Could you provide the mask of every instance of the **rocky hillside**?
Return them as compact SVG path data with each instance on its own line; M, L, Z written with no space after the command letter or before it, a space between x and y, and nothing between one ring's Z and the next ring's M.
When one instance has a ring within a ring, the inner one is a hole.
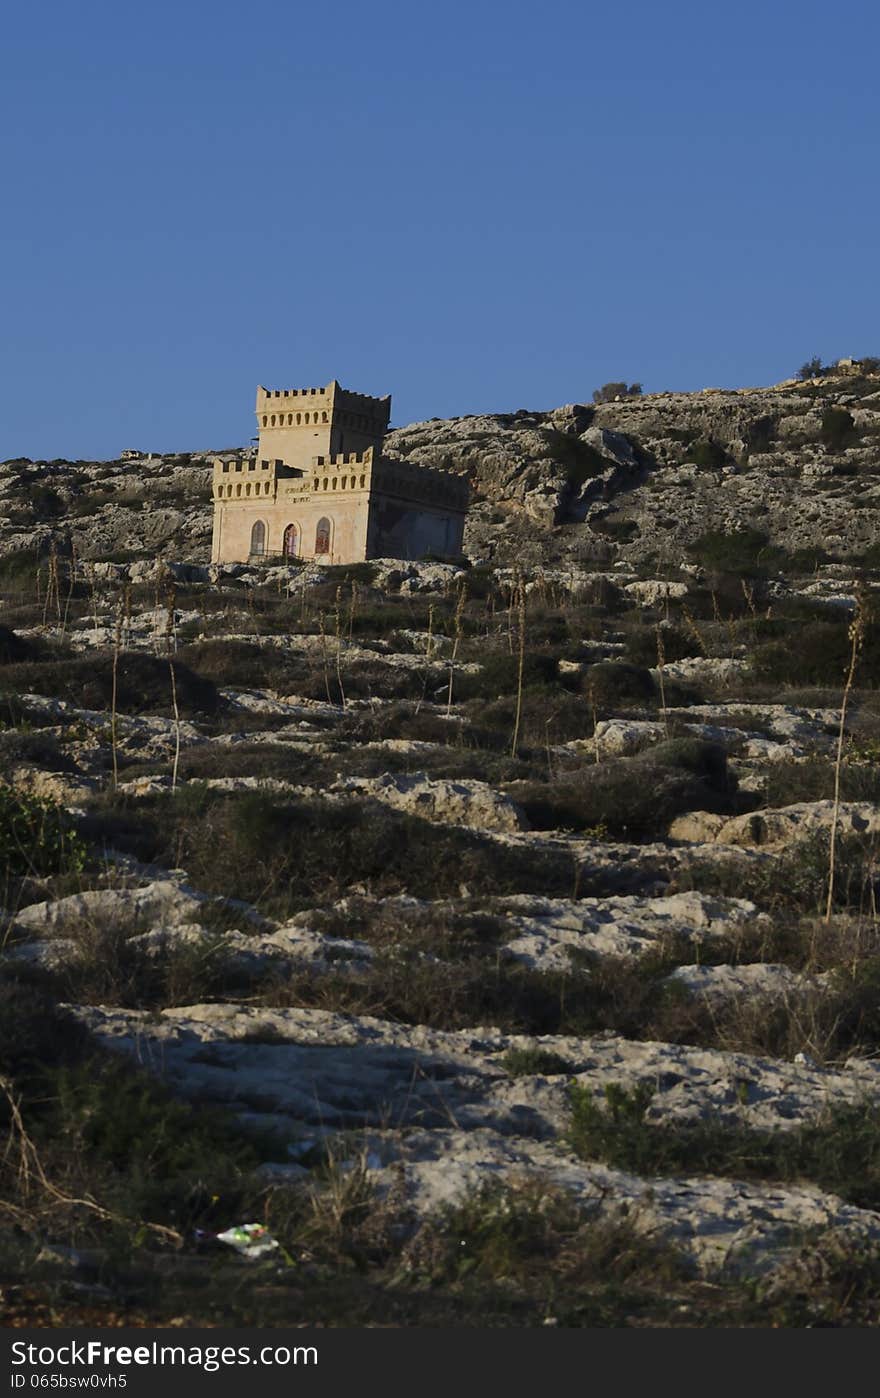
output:
M860 558L874 544L873 510L880 499L880 376L827 378L804 384L793 381L771 388L650 395L592 407L574 405L547 412L464 418L418 424L390 433L388 449L422 462L468 472L476 497L466 541L472 552L503 558L523 557L523 546L532 561L574 558L584 562L678 562L689 545L709 532L751 528L787 552L822 549L831 558Z
M765 579L722 593L693 573L659 580L626 563L609 572L388 564L341 569L67 564L52 591L50 573L0 567L0 1202L0 1323L324 1325L811 1325L880 1323L880 1026L878 625L839 579ZM854 684L840 713L854 615L860 647Z
M468 474L475 494L465 541L470 556L533 563L580 562L602 566L618 560L666 567L680 563L694 543L709 534L751 530L755 547L789 555L872 562L875 510L880 498L880 376L791 381L769 388L652 395L597 406L571 405L546 412L519 412L416 423L388 434L387 452ZM208 560L211 519L209 472L205 457L196 455L110 462L12 461L0 465L0 555L55 541L87 558L125 561L158 556L199 563Z

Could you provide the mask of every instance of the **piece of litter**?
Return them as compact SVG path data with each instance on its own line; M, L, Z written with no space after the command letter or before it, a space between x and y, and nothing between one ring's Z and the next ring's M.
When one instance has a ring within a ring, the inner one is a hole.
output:
M216 1240L232 1247L243 1256L254 1258L266 1255L278 1248L279 1244L269 1233L264 1225L255 1223L234 1226L214 1235Z

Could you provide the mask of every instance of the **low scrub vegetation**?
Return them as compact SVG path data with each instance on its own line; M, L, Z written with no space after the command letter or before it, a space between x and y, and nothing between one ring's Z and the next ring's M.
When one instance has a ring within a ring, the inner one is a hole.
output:
M606 1088L604 1106L599 1105L589 1087L571 1087L572 1119L568 1137L574 1149L585 1159L601 1160L617 1168L646 1175L718 1175L788 1182L807 1180L861 1207L876 1209L880 1203L880 1110L873 1104L833 1107L818 1121L786 1130L765 1131L707 1121L690 1124L674 1122L652 1122L647 1116L654 1093L650 1083L627 1089L613 1083ZM747 1099L748 1086L745 1082L743 1096Z

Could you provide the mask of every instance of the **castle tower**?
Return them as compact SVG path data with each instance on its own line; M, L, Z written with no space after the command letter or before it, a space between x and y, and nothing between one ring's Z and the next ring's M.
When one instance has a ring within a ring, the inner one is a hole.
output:
M335 380L323 388L281 391L257 389L258 451L229 453L214 460L212 490L214 507L212 562L228 563L288 560L317 561L332 566L382 557L456 556L460 553L469 498L468 480L462 475L382 455L382 442L389 425L391 396L377 398L344 390Z
M258 461L279 461L302 470L309 469L317 456L328 458L345 453L361 453L372 447L378 451L389 425L391 400L389 395L377 398L345 390L334 380L324 388L270 390L260 387L257 391L256 412L259 436Z

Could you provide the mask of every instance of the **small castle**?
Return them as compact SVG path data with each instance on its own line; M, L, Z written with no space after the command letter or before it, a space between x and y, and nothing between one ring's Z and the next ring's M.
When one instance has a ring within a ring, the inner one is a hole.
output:
M346 390L335 380L323 388L257 391L258 448L255 457L213 461L213 521L212 562L239 562L298 558L342 565L378 557L417 559L426 555L453 556L460 553L469 497L468 483L461 475L381 456L381 446L390 421L391 396L376 398Z

